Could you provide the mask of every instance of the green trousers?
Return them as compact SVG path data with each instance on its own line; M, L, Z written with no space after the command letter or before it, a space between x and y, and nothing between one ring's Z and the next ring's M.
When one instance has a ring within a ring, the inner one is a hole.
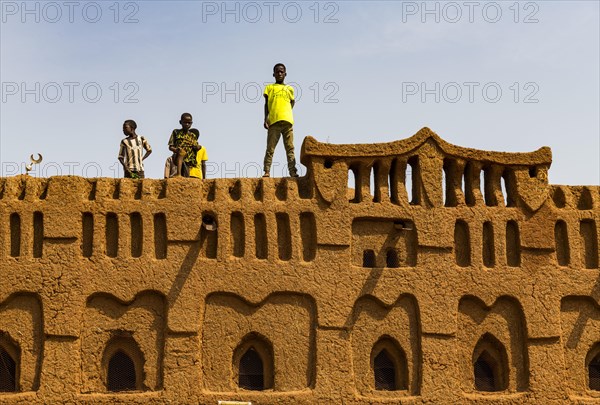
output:
M290 175L294 177L297 173L294 151L293 125L286 121L279 121L269 125L267 136L267 146L264 161L264 169L265 173L269 173L271 167L273 155L277 144L281 136L283 136L283 142L287 157L288 167Z

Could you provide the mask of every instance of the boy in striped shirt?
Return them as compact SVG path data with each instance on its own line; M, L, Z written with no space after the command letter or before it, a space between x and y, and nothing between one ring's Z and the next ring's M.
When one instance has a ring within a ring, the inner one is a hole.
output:
M143 161L153 152L147 140L142 136L138 136L135 131L138 125L132 120L126 120L123 125L123 132L127 137L121 141L118 158L124 169L124 178L144 179L144 170ZM145 150L145 154L142 157L142 150Z

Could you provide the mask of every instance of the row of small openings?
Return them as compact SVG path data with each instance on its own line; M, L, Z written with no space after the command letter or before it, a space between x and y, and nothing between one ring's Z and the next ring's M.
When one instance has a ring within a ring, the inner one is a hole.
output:
M508 364L506 351L503 345L490 334L485 334L478 343L473 353L473 376L474 388L478 391L491 392L504 391L508 386ZM371 368L373 372L374 389L384 391L396 391L408 389L408 365L404 350L394 340L384 337L375 344L371 353ZM238 367L238 386L243 389L254 390L263 390L271 388L274 379L272 349L265 341L258 340L245 345L243 354L239 356ZM599 390L600 374L600 353L588 364L590 389Z
M457 264L461 267L467 267L471 265L471 238L469 230L469 226L464 220L457 220L454 229L454 256ZM508 221L506 224L506 264L511 267L519 267L521 264L521 239L519 233L519 226L516 221ZM496 266L496 260L493 225L489 220L483 223L482 238L483 242L481 251L484 266L489 268Z
M477 391L494 392L506 390L508 383L508 365L506 351L503 345L489 333L480 339L473 353L473 366L474 386ZM233 358L237 357L238 385L241 389L254 390L272 389L274 381L273 352L271 345L261 339L252 339L237 348ZM406 390L408 386L408 369L405 354L401 347L391 340L382 339L374 347L372 353L372 366L375 389L387 391ZM110 353L110 346L104 351L109 353L105 377L107 391L115 392L143 390L142 372L143 368L143 357L136 342L131 339L128 343L132 350L124 349L120 347ZM19 359L11 356L4 346L0 344L0 392L19 392ZM600 392L600 351L595 348L596 353L587 364L589 389Z
M13 257L19 257L23 255L22 248L22 222L21 217L17 212L10 215L10 255ZM110 257L116 257L118 252L118 239L119 229L117 216L113 213L106 214L106 254ZM130 214L131 230L131 255L134 257L140 257L142 253L143 239L143 225L141 215L137 213ZM82 217L82 227L83 227L81 248L84 257L91 257L93 250L94 224L94 219L92 213L84 213ZM41 258L43 254L44 226L44 220L43 213L39 212L34 212L33 217L33 235L32 254L34 258ZM155 232L155 241L157 258L166 258L166 230L164 214L157 214L155 217Z
M234 362L237 366L238 387L243 389L260 391L272 388L274 383L274 373L273 352L271 344L264 339L256 336L239 345L234 354ZM371 363L373 374L375 389L389 391L404 390L408 389L408 366L404 352L401 347L390 339L382 339L374 346L371 357Z
M35 189L36 193L34 197L44 201L47 197L49 183L49 179L39 179L39 187L32 188L31 190ZM118 199L121 197L121 179L115 179L114 181L108 184L109 187L107 191L109 198ZM87 199L91 201L96 199L97 191L97 179L92 180L88 180L87 192L86 190ZM22 182L18 185L17 194L18 200L24 200L28 193L26 182ZM143 189L143 185L141 181L136 181L134 184L135 188L134 195L134 199L138 200L142 198ZM166 198L166 182L160 182L160 188L157 189L157 198ZM6 184L3 188L0 183L0 200L4 197Z
M478 342L473 352L473 383L475 391L492 392L499 392L507 389L509 377L508 357L504 345L491 334L485 334ZM263 390L272 388L274 380L273 353L272 348L269 343L261 339L253 339L239 346L234 355L234 362L237 366L238 386L243 389L252 390ZM408 366L405 353L401 347L392 339L384 337L375 344L371 353L371 370L373 370L373 380L375 389L385 391L396 391L408 389ZM588 387L593 390L600 390L600 352L587 364L588 374Z
M115 343L113 339L106 347L103 361L106 366L106 375L104 379L107 391L116 392L122 391L143 390L143 384L142 378L143 372L143 355L136 342L131 338L127 339L117 339L122 341ZM0 392L19 392L20 350L18 346L7 348L4 343L0 345ZM13 352L12 356L9 352Z
M316 221L313 213L300 213L300 234L303 249L302 253L304 261L313 261L316 255ZM276 213L278 252L279 260L290 260L292 256L292 232L288 213ZM235 211L231 216L231 252L234 257L245 257L246 234L243 214ZM119 248L119 222L116 213L107 213L105 220L105 254L110 257L117 257ZM154 251L156 259L165 259L167 255L167 227L165 213L154 214L153 220L154 232ZM255 214L254 219L255 239L256 243L255 254L258 259L268 259L268 235L266 218L264 214ZM142 216L138 213L130 213L131 257L141 257L144 251L143 238L144 231ZM92 213L83 213L82 220L83 231L82 244L82 253L84 257L91 257L93 253L94 241L94 217ZM217 248L217 232L204 232L203 237L207 238L207 257L215 259Z
M116 179L111 182L105 182L106 189L102 194L108 197L116 200L122 198L121 185L122 179ZM283 201L288 200L288 183L289 179L282 178L277 184L275 190L275 195L278 200ZM88 200L92 201L96 200L98 192L98 179L88 180L86 194ZM155 197L159 199L167 198L167 181L153 182L155 186L153 192ZM242 195L242 182L238 180L229 188L230 197L235 201L240 200ZM303 199L311 198L310 186L301 181L297 181L299 197ZM216 183L213 181L207 184L206 193L206 201L214 201L216 197ZM136 201L142 199L143 191L143 181L133 181L134 188L133 197ZM264 197L264 188L263 179L256 184L253 194L256 201L261 201ZM45 179L40 182L40 189L35 197L43 200L47 198L48 186L48 179ZM19 185L17 192L19 200L24 200L27 192L26 183L22 181ZM0 184L0 199L2 199L5 192L5 185Z
M442 187L444 199L444 206L449 207L454 207L458 205L458 194L462 193L467 206L476 206L476 196L474 191L477 190L483 196L486 206L496 206L515 207L517 203L517 198L516 177L513 169L506 167L485 165L478 171L473 166L473 162L467 162L463 171L459 169L457 160L445 158L443 163L442 180ZM533 165L529 170L529 176L533 178L537 177L541 169ZM477 171L480 178L477 180Z
M403 183L407 193L410 205L421 205L421 190L420 173L418 160L418 156L412 156L407 162L404 179L398 178L397 169L398 160L394 159L384 181L382 174L383 169L381 164L378 160L370 167L366 167L358 163L353 163L349 165L348 178L348 187L354 191L354 195L349 201L352 203L358 203L363 202L363 196L362 191L364 183L368 181L370 193L373 202L382 202L382 189L384 186L387 188L389 200L398 205L398 184ZM332 163L325 161L325 167L331 167ZM363 173L366 168L369 173ZM388 184L381 184L386 181Z
M596 226L594 220L581 220L580 225L580 234L585 268L592 269L598 268L598 244ZM456 264L462 267L467 267L471 265L471 242L469 226L464 220L458 220L455 225L454 236L454 249ZM516 267L520 266L521 247L519 229L516 221L508 221L506 225L506 254L507 266ZM556 222L554 231L557 261L560 266L568 266L570 262L570 247L567 226L564 221L560 220ZM487 221L483 223L482 236L482 260L485 267L491 268L496 265L495 248L495 239L492 221Z
M384 267L389 268L412 267L416 266L417 262L417 234L415 225L412 221L404 220L395 220L393 223L394 236L388 235L383 245L377 246L378 251L371 249L364 249L362 252L362 267L369 268L377 268ZM356 257L354 263L360 266L360 257ZM357 229L355 229L353 224L353 232L361 232ZM375 221L371 226L377 226Z
M471 265L471 240L469 226L464 220L457 220L455 224L454 235L454 251L456 264L461 267L467 267ZM511 220L506 223L505 241L506 251L506 264L511 267L516 267L520 266L521 260L521 250L519 228L516 221ZM492 222L488 221L483 223L482 234L482 260L485 267L491 268L496 265L495 248L495 240L493 226Z
M105 217L105 254L109 257L117 257L119 252L119 223L117 214L113 213L107 213ZM129 214L130 224L130 255L133 257L141 257L144 250L144 226L141 214L136 212ZM156 259L165 259L167 254L167 237L166 218L164 213L159 213L154 215L153 219L154 235L154 251ZM94 239L95 219L92 213L87 212L82 214L82 240L81 247L83 257L92 257L94 246Z
M479 340L474 350L472 359L473 363L474 389L478 391L489 392L495 392L504 391L508 388L509 382L509 365L507 353L503 344L491 334L486 333ZM600 391L600 341L588 352L586 359L585 366L587 372L587 387L591 390Z
M293 181L287 178L280 178L275 185L274 196L280 201L286 201L289 197L289 193L288 182ZM242 197L242 189L243 185L242 181L237 180L228 189L230 198L234 201L239 201ZM253 196L255 201L264 201L265 193L264 179L260 179L256 184L253 191ZM311 188L306 186L308 185L299 178L296 182L298 189L298 196L303 199L307 199L311 198ZM213 182L210 186L207 195L207 201L214 201L216 192L216 183Z
M10 257L21 257L24 253L22 247L22 221L21 217L17 212L10 215L9 223L10 229ZM43 213L39 212L33 212L33 235L32 254L34 258L41 258L43 254L43 246L44 230Z
M113 199L118 199L122 197L121 188L121 179L116 179L112 182L106 183L107 189L104 194ZM275 190L275 195L278 200L283 201L288 199L288 179L283 178L277 184ZM230 197L235 201L240 200L242 195L242 182L238 180L229 188ZM86 193L89 202L97 199L97 180L89 180ZM153 190L156 198L161 199L166 197L167 193L167 181L155 182L158 186ZM299 197L303 199L307 199L311 197L310 189L304 182L298 181L298 189ZM136 201L142 199L143 191L143 181L133 181L134 188L133 197ZM264 185L262 180L257 183L253 193L255 201L261 201L264 197ZM207 201L214 201L216 197L216 184L213 180L208 186L206 193L206 197ZM47 199L48 183L48 179L40 181L41 189L36 197L42 200ZM26 196L26 183L22 182L17 192L19 200L24 200ZM4 187L0 184L0 200L4 195Z
M585 268L590 269L595 269L599 267L598 258L598 243L596 225L595 221L587 219L579 221L579 229L580 241L583 248L583 259ZM554 230L555 240L556 259L560 266L569 266L571 262L571 252L567 225L565 221L561 220L556 222Z
M108 187L106 193L109 198L116 199L122 198L121 191L121 181L132 181L130 180L115 179L111 182L105 183ZM97 185L98 181L96 179L88 181L88 187L87 198L91 201L96 200L97 196ZM143 181L137 180L132 183L135 188L133 195L134 200L138 200L142 199L143 191ZM154 190L156 198L161 199L166 197L166 189L167 185L166 181L162 181L159 183L155 182L154 184L160 184Z
M386 250L385 255L386 262L385 267L388 268L412 267L416 266L416 257L417 259L416 251L410 250L404 258L400 249L394 248L390 248ZM371 249L364 249L363 254L362 267L369 268L373 268L377 267L377 257L375 251Z
M144 358L136 342L131 338L119 338L108 343L104 352L103 361L106 365L106 375L104 379L107 392L113 392L139 391L144 389L143 376ZM273 384L273 354L271 346L263 340L256 339L243 343L244 348L243 353L233 355L239 358L237 362L238 368L238 384L240 388L251 390L262 390L272 388ZM6 350L4 343L0 347L0 392L19 392L19 349L16 350L16 355L10 355L9 351L15 352L15 350Z
M49 179L39 179L39 187L34 188L30 189L30 193L32 190L35 194L33 198L37 198L44 201L47 197L49 181ZM26 196L28 196L27 183L23 180L17 184L17 189L15 194L18 200L25 200ZM6 193L6 185L7 183L6 178L0 180L0 199L3 199Z
M577 200L577 209L582 210L589 210L593 209L593 200L592 193L588 187L584 187L579 194ZM554 204L557 208L564 208L567 204L567 200L566 196L564 192L560 187L556 187L552 195L552 199Z
M313 213L305 212L300 214L300 236L302 244L302 256L304 261L310 261L315 260L317 239L316 236L316 221ZM294 235L292 232L289 215L286 213L276 213L277 246L278 245L277 257L281 260L286 261L292 259L292 240ZM246 255L246 230L244 217L241 212L235 212L231 214L230 224L231 228L231 252L233 256L241 258ZM268 233L266 217L263 213L254 214L254 221L255 257L259 259L267 259L269 255L268 248Z
M483 196L486 206L499 206L498 193L502 194L504 206L509 207L516 207L516 182L514 172L506 167L497 178L492 166L484 166L480 173L479 188L475 184L472 165L469 161L461 174L457 169L456 160L445 158L442 175L442 190L444 198L444 206L449 207L458 206L457 189L464 193L466 205L473 207L476 203L474 189L479 189ZM360 164L353 164L349 165L348 187L354 190L354 196L350 199L350 203L358 203L363 201L362 190L363 184L368 178L370 193L373 202L382 202L382 188L386 188L391 202L398 205L398 185L402 182L408 196L408 200L411 205L421 205L423 184L418 155L409 159L403 176L398 174L397 166L399 161L394 159L386 176L382 176L383 165L377 160L369 169L369 175L362 172L363 168ZM534 167L529 170L530 177L537 177L538 168ZM481 192L481 185L483 185L483 192Z

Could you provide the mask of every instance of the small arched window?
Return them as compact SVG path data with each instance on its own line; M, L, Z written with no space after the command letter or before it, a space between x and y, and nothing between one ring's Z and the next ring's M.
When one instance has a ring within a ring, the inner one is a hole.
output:
M391 268L396 268L400 267L400 262L398 252L396 249L389 249L386 254L386 267Z
M474 376L476 389L479 391L485 391L490 392L497 391L496 384L497 386L497 378L495 375L494 370L497 366L494 360L487 352L483 352L474 364Z
M388 353L384 348L374 359L374 366L375 386L376 390L388 390L392 391L396 390L396 373L395 366Z
M242 357L241 357L239 365L239 377L238 384L240 388L251 390L264 390L265 386L264 383L264 367L263 362L260 356L254 348L255 347L250 347Z
M265 338L257 333L251 333L243 339L241 344L234 350L233 364L237 366L237 386L242 389L260 391L272 388L274 383L273 350L269 341Z
M520 237L519 228L517 222L513 220L509 220L506 225L506 251L507 265L511 267L519 267L521 264L521 252Z
M568 266L570 262L570 249L569 242L568 231L566 223L562 220L558 220L555 225L554 231L555 239L555 248L557 261L560 266Z
M0 392L14 392L18 391L17 376L17 365L16 361L12 357L4 348L5 347L0 346Z
M129 332L118 331L118 336L113 337L108 343L103 355L103 370L105 370L105 380L107 392L115 392L141 390L145 389L143 378L144 357L136 341L130 336Z
M363 251L363 266L361 267L372 268L376 267L376 258L374 250L368 249Z
M590 354L594 357L589 361L588 366L588 385L590 390L600 391L600 344L597 344Z
M408 366L405 353L398 343L392 338L388 336L384 336L374 345L371 355L371 364L373 372L375 390L390 391L404 390L408 389Z
M19 382L20 376L20 349L17 343L6 333L0 331L0 392L19 392L20 390Z
M493 225L491 221L487 221L483 223L482 248L482 257L484 266L490 268L494 267L495 263L495 251L494 232Z
M490 334L485 334L479 341L475 348L473 355L473 367L474 383L476 391L495 392L506 390L508 385L507 370L508 360L503 344Z
M21 254L21 219L18 213L14 213L10 215L10 253L11 257L19 257Z
M119 349L111 358L108 365L107 380L107 390L114 392L136 390L137 385L136 382L136 374L134 362L127 354L120 350Z
M454 235L454 245L455 261L459 267L467 267L471 265L471 245L469 229L468 224L463 220L457 220L455 224Z

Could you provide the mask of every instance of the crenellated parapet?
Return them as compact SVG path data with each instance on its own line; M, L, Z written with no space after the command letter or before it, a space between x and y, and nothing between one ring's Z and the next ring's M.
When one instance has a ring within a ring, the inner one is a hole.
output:
M0 353L7 368L0 380L0 403L45 403L67 401L74 403L213 403L229 399L266 403L512 403L591 401L600 399L590 373L600 364L600 225L600 186L549 185L550 148L528 153L487 152L450 145L426 127L408 139L383 144L332 145L305 138L301 158L308 171L303 178L263 178L142 180L61 176L46 178L19 176L0 179ZM119 379L115 370L130 364L129 385ZM247 371L260 362L259 375ZM123 383L133 392L118 392Z
M316 188L324 200L331 203L336 199L344 199L348 195L342 191L351 179L354 193L351 203L372 202L389 202L399 205L417 205L429 208L484 205L495 206L522 207L536 212L548 197L548 172L552 159L551 150L546 146L534 152L526 153L491 152L455 146L446 142L428 128L424 128L410 138L389 143L338 145L320 143L311 137L305 138L302 148L302 162L314 178Z

